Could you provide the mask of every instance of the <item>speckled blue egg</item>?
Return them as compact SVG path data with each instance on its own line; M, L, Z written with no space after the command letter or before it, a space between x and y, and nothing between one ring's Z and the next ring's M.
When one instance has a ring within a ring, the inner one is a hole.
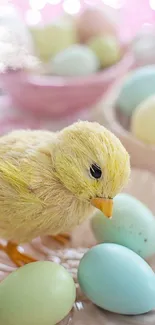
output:
M133 72L128 75L124 81L124 82L120 91L116 104L119 109L125 114L130 117L135 108L143 101L148 97L154 94L155 94L155 65L151 65L153 66L148 66L137 69Z
M114 201L113 218L109 220L110 219L105 218L101 212L97 212L92 219L91 223L94 235L98 242L107 242L119 244L127 247L134 251L142 257L146 258L150 256L155 253L155 219L151 211L141 202L132 196L124 193L115 196Z
M147 263L138 255L129 249L125 247L115 244L101 244L94 247L85 254L80 263L78 271L78 280L81 288L85 295L96 305L109 311L126 315L136 315L145 313L151 311L155 306L155 276L153 271Z

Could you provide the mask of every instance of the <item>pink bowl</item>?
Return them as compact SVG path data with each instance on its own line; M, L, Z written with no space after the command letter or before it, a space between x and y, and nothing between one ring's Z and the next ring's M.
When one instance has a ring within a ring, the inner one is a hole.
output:
M113 82L124 74L131 68L133 61L131 54L126 54L119 63L103 71L88 77L76 78L70 78L47 76L37 75L21 70L9 70L1 75L1 80L2 86L6 92L10 95L13 105L22 110L25 110L38 115L47 116L54 118L56 118L73 114L81 110L87 109L97 103Z

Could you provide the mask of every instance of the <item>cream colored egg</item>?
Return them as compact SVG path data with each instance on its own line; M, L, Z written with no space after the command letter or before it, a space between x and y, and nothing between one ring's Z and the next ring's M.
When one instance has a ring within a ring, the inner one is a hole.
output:
M58 53L63 50L76 43L76 32L75 27L73 21L65 19L64 19L45 26L46 27L31 27L30 29L36 49L37 52L39 56L42 61L46 62L48 61Z
M133 114L131 121L131 131L134 136L146 143L151 144L155 144L155 95L150 97L141 103L136 109Z
M89 48L91 48L94 53L95 53L99 60L102 68L107 67L114 64L120 59L121 55L121 51L120 46L118 41L115 37L109 36L99 36L90 40L90 41L88 44Z
M100 10L92 8L88 8L77 18L76 22L78 37L80 41L85 43L86 42L91 38L100 35L105 35L107 34L112 35L116 35L117 33L116 27L116 23L113 16L108 12L105 10Z

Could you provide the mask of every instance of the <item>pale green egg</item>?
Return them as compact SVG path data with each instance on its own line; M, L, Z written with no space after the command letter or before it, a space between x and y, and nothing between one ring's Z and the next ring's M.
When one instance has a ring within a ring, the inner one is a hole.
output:
M74 282L70 274L61 266L51 262L46 261L42 262L37 262L29 264L19 269L8 276L0 285L0 325L54 325L63 319L69 312L74 304L76 292Z
M51 62L51 72L53 75L62 76L68 76L72 77L77 76L84 76L96 73L99 68L99 63L98 59L91 49L90 50L87 46L81 45L76 44L76 45L71 46L56 55Z
M118 41L115 37L109 36L99 36L94 38L93 38L89 41L88 45L93 52L95 53L99 60L102 68L104 68L114 64L118 61L120 60L121 54L120 46Z
M153 66L147 66L140 68L139 68L132 72L126 77L120 90L119 95L116 102L117 107L125 114L130 117L131 116L133 112L140 103L147 99L147 97L151 96L155 94L155 65L151 65Z
M100 307L112 312L129 315L136 315L145 313L151 311L155 306L155 276L153 271L149 265L139 256L129 249L120 245L109 243L101 244L94 247L85 254L80 263L78 271L78 280L81 288L85 295L95 304Z
M141 202L135 198L129 195L125 194L118 194L114 199L114 205L113 216L110 220L104 217L103 213L97 213L92 219L92 226L93 232L98 242L109 242L119 244L127 247L134 251L142 257L146 258L150 256L155 253L155 219L150 210Z
M149 97L138 106L134 112L132 116L131 123L131 130L132 134L140 140L147 144L150 144L154 145L155 143L155 95L150 97Z

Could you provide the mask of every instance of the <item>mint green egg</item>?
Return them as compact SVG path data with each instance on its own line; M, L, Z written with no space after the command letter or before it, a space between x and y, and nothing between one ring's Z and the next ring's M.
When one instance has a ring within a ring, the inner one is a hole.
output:
M78 271L78 280L82 291L94 304L109 311L126 315L136 315L145 313L151 311L155 306L155 276L153 271L149 265L138 255L129 249L125 247L115 244L110 244L101 244L94 247L85 254L80 263Z
M125 114L128 116L131 116L133 112L140 103L150 96L155 94L155 65L151 65L153 66L148 66L140 68L137 69L129 74L125 79L116 102L117 107Z
M58 76L62 76L75 77L91 75L95 73L96 73L99 68L100 64L98 59L97 57L91 49L86 46L77 44L71 46L57 54L53 59L50 64L51 65L51 69L50 69L52 74Z
M0 325L54 325L63 319L69 312L74 304L76 292L74 282L71 276L62 266L48 261L38 262L32 263L20 268L8 276L0 285Z
M104 217L103 213L97 212L96 215L92 219L91 223L94 234L98 242L109 242L119 244L125 246L129 248L144 258L147 258L155 253L155 219L150 210L141 202L135 198L127 194L118 194L114 199L114 203L113 216L110 220Z

